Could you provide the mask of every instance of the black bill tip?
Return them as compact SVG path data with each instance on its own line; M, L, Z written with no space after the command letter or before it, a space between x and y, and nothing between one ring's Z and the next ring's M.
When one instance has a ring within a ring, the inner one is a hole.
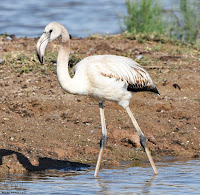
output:
M41 64L43 64L43 56L41 56L37 51L37 56L39 61L40 61Z

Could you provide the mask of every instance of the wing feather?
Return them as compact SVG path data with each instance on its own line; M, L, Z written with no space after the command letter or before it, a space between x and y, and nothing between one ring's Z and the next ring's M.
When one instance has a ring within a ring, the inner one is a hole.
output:
M133 60L129 58L121 56L111 55L97 55L95 56L91 56L84 59L82 61L78 63L76 69L81 69L80 65L86 65L92 69L95 67L102 76L110 78L114 78L119 81L125 82L127 86L127 90L135 92L140 91L151 91L159 94L159 93L154 84L152 80L147 72L143 67Z
M127 83L127 89L134 92L139 91L152 91L156 93L159 93L156 88L152 80L146 70L141 67L138 63L129 58L124 57L120 56L115 56L109 55L111 56L104 56L103 63L104 61L104 65L99 67L100 72L103 76L111 78L116 78L116 80L118 80L123 81Z

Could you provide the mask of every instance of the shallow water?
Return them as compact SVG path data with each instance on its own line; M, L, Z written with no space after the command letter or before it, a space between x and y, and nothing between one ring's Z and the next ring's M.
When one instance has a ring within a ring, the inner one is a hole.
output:
M200 160L195 160L171 162L169 161L160 163L156 163L159 173L158 175L154 175L152 170L148 163L144 163L137 167L133 166L129 163L121 163L119 167L110 169L108 168L101 169L99 173L99 178L93 178L94 171L93 168L87 170L77 171L67 171L63 170L57 171L34 173L29 173L22 175L17 175L4 178L0 178L0 193L37 194L154 194L170 194L199 194L200 190L200 176L199 172L200 164Z
M15 35L18 37L36 37L40 36L45 26L50 22L54 21L59 22L66 26L69 32L72 36L81 37L85 37L95 33L106 34L113 34L121 32L122 21L120 15L126 15L126 11L125 0L83 0L85 1L77 0L61 0L57 1L53 0L44 0L46 1L38 0L5 0L0 2L0 34L6 33ZM159 0L163 5L165 9L169 9L180 3L179 0L176 1L172 0Z
M61 0L57 1L53 0L47 0L43 1L39 0L7 0L1 2L0 7L0 34L6 32L9 34L14 34L18 37L22 37L26 36L31 37L36 37L40 36L45 26L50 22L54 21L59 22L66 26L72 36L83 37L88 36L95 33L116 33L120 31L119 20L119 15L122 14L124 15L126 11L124 0L83 0L85 1L77 0Z

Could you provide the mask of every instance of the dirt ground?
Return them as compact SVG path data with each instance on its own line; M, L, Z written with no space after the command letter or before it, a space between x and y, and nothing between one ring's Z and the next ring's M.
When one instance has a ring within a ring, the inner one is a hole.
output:
M27 171L33 171L51 169L57 169L69 166L76 168L89 165L95 165L99 150L99 143L101 136L101 130L98 103L89 97L72 95L65 92L59 86L55 72L56 55L59 45L59 41L50 43L47 50L45 66L40 65L35 54L35 47L37 39L27 38L8 38L0 35L0 58L4 61L0 62L0 173L19 173ZM87 56L97 54L113 54L126 56L138 61L149 73L160 92L160 96L145 92L135 93L130 106L141 128L148 139L148 143L155 162L160 161L164 155L179 158L199 158L200 152L200 60L199 50L187 45L175 44L168 42L163 43L151 40L142 42L125 38L121 35L102 37L95 36L82 39L72 37L71 44L72 56L81 59ZM112 102L105 102L105 114L108 132L108 141L103 158L103 165L110 164L117 166L122 161L131 161L136 162L147 161L146 153L141 149L138 136L126 112L119 106ZM54 60L48 60L48 53L55 54ZM24 61L25 57L29 59Z

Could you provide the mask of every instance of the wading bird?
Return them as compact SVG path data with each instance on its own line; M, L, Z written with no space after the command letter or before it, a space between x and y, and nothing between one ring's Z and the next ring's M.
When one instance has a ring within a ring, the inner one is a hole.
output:
M102 131L102 137L100 141L100 150L95 170L94 176L97 177L101 162L103 153L107 140L107 134L103 104L107 99L115 102L122 106L127 112L140 138L140 142L145 151L153 169L155 174L158 173L148 147L147 144L146 138L140 128L129 107L129 103L134 92L143 91L148 91L160 94L149 75L141 66L130 58L113 55L96 55L87 57L75 65L75 74L73 78L70 77L68 70L68 64L70 52L70 37L65 27L59 23L53 22L45 27L44 31L37 44L36 48L38 57L41 63L43 63L43 58L48 42L54 40L59 37L61 37L60 49L58 54L57 63L57 75L60 86L68 93L82 95L87 95L96 99L99 103L101 121Z

